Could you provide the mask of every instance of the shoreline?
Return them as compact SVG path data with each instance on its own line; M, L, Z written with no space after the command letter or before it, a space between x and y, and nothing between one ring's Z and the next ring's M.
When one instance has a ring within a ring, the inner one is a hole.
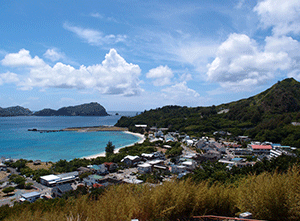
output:
M118 148L114 150L114 154L119 153L119 150L123 148L132 146L137 143L140 144L144 142L146 138L145 137L145 136L139 133L135 133L128 131L121 131L124 133L130 134L135 136L139 138L140 138L140 140L132 144L126 145ZM105 157L105 152L101 152L101 153L96 154L84 157L81 157L81 159L90 159L88 160L93 159L99 157Z

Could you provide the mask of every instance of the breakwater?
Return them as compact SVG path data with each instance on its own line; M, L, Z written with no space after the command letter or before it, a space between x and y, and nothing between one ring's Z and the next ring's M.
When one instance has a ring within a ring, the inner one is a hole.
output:
M88 127L72 127L63 129L55 130L42 130L34 128L32 129L28 129L28 131L44 133L61 132L66 131L70 131L87 132L105 131L128 131L128 129L126 128L111 126L90 126Z

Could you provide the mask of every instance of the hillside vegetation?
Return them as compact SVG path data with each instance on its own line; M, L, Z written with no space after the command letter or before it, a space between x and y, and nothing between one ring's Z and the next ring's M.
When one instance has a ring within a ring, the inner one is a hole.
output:
M230 132L232 136L243 135L247 135L253 139L261 141L269 141L297 147L300 147L300 132L299 127L290 123L300 121L300 83L293 78L289 78L277 83L267 90L255 96L234 102L208 107L195 107L167 106L153 110L145 111L140 115L133 117L123 117L117 122L116 126L127 127L133 131L138 130L133 126L136 124L146 124L149 126L153 126L169 128L170 131L176 131L188 133L190 135L202 136L204 133L211 134L215 131L223 130Z
M236 216L239 212L251 211L256 219L271 220L300 220L300 214L299 204L300 194L300 183L299 168L295 167L286 173L269 173L265 172L259 175L251 175L238 181L238 183L229 185L217 183L211 184L206 181L198 183L192 182L191 180L166 182L155 187L147 185L126 185L112 186L106 190L99 196L95 198L92 194L69 199L39 200L35 203L29 204L16 205L11 208L8 206L1 207L0 214L0 220L12 220L16 221L20 220L24 221L31 220L77 220L88 221L115 220L130 220L135 218L141 221L152 220L187 220L194 215L198 215L211 214L229 216Z

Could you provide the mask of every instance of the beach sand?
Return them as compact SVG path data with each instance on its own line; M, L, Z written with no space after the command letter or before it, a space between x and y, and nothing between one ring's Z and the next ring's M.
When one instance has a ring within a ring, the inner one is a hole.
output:
M145 136L141 134L137 133L135 133L128 131L122 131L125 133L133 135L138 137L141 139L137 142L135 142L140 144L143 143L145 140ZM81 157L87 159L91 159L99 157L105 157L105 152L103 152L101 153L85 157ZM124 148L125 147L133 146L135 143L128 145L118 148L114 150L114 153L118 153L120 149Z

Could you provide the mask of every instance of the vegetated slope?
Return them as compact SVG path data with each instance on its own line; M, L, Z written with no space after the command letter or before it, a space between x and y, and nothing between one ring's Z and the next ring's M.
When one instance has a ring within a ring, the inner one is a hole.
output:
M123 117L117 122L116 126L128 127L131 130L136 130L134 124L147 124L148 126L167 127L171 130L185 132L191 135L197 135L201 136L204 133L211 133L218 130L225 130L232 133L233 136L240 135L247 135L256 140L264 141L279 142L283 144L300 147L300 129L290 123L300 121L300 83L293 78L289 78L277 83L265 91L255 96L237 101L217 106L192 108L176 106L167 106L153 110L145 111L140 115L131 118Z
M208 215L220 215L233 217L242 212L248 211L252 213L254 218L265 220L300 220L300 214L299 202L300 192L300 184L299 167L295 167L286 173L270 173L266 172L258 175L250 175L240 180L235 185L219 184L217 183L212 185L208 182L204 181L197 183L190 180L173 181L165 182L161 185L154 186L144 185L123 184L116 186L112 186L104 190L98 189L92 189L90 194L85 196L80 196L80 189L85 190L85 187L78 188L76 193L67 200L58 198L47 200L39 200L34 203L17 204L13 207L5 206L1 207L0 212L0 219L15 221L20 220L24 221L31 220L87 220L91 221L122 220L128 220L137 219L142 221L147 220L163 220L167 221L180 220L190 220L191 216Z
M0 109L0 116L6 117L7 116L27 116L32 115L32 113L29 109L19 106L13 106L15 107L1 108Z
M91 103L74 106L64 107L57 110L58 111L51 109L44 109L40 111L34 113L35 116L106 116L108 115L104 107L101 105L95 102L91 102Z

